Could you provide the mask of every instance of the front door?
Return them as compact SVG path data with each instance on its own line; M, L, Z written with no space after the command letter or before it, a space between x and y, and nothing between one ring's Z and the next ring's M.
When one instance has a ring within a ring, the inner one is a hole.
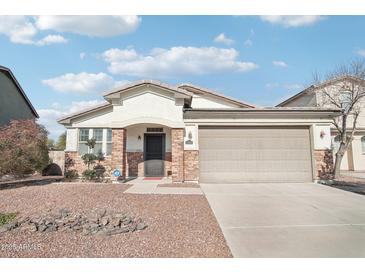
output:
M145 170L144 172L146 177L164 177L164 162L165 140L165 134L145 134L144 139L144 160Z

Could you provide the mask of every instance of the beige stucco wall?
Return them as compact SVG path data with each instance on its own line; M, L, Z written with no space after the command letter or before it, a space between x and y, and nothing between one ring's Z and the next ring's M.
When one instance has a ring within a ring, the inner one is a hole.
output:
M53 163L57 164L61 169L62 170L62 174L64 174L65 164L65 152L63 151L49 151L49 157L52 162Z
M316 105L316 95L313 93L309 93L311 94L307 94L300 96L293 100L289 102L284 105L286 107L315 107Z
M361 139L362 135L355 135L352 144L353 156L354 170L365 170L365 155L362 151L361 143Z
M147 129L148 127L157 128L163 128L163 132L161 132L165 134L165 151L170 152L171 152L171 129L167 127L159 125L153 124L138 124L140 125L135 125L127 127L126 130L127 134L126 147L126 151L129 152L143 152L144 144L144 134L147 133ZM142 137L140 138L142 139L138 140L138 136Z

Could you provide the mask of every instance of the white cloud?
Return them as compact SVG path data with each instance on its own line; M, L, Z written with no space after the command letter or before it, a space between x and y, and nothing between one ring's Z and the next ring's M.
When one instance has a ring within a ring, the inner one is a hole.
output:
M137 16L89 16L85 15L79 16L72 15L56 16L45 15L36 17L36 26L41 30L52 30L60 32L66 32L97 37L107 37L120 35L130 33L137 29L141 21L141 19Z
M68 41L63 36L55 34L49 35L42 38L37 37L45 30L59 32L65 32L97 37L104 37L115 36L129 33L137 29L141 21L140 17L134 16L10 16L4 15L6 16L0 16L0 34L6 35L12 43L42 46L58 43L65 43Z
M318 22L324 19L326 17L317 15L297 16L286 16L270 15L268 16L260 16L261 20L274 24L280 25L286 27L297 27L313 25Z
M124 49L109 49L102 54L105 61L109 63L108 69L111 73L125 75L129 75L141 77L167 77L187 74L200 75L219 72L229 71L246 72L258 68L258 65L252 62L238 61L239 52L233 48L227 49L212 47L173 47L169 49L164 49L160 48L151 50L148 56L138 53L134 48Z
M285 68L289 66L283 61L279 60L274 60L272 63L274 66L281 67Z
M251 39L247 39L244 43L244 46L246 47L250 47L254 44L253 43Z
M86 57L86 53L85 52L81 52L79 55L80 59L82 60Z
M59 35L48 35L38 40L36 38L37 33L38 35L38 30L35 26L33 22L31 17L23 16L0 16L0 34L8 36L11 42L19 44L23 44L41 46L48 45L56 43L67 43L67 40L63 36Z
M66 43L69 41L62 36L60 35L47 35L47 36L36 42L36 46L37 45L41 46L48 45L56 43Z
M84 109L89 108L102 103L102 101L96 100L91 100L89 101L74 101L69 105L62 107L62 105L55 101L52 105L51 104L52 108L46 109L38 109L37 111L40 117L39 119L39 123L45 126L49 132L51 138L56 139L65 131L65 127L57 123L57 120L66 115L83 110Z
M356 55L357 54L360 56L365 57L365 49L360 49L356 51Z
M10 41L14 43L25 44L30 44L34 43L32 38L37 34L37 30L32 22L27 17L23 16L0 16L0 33L5 35L9 37Z
M271 89L275 89L279 88L283 89L294 90L303 88L303 85L295 83L289 84L291 83L268 83L267 85L266 83L266 88Z
M230 45L234 43L234 40L227 37L226 37L224 33L220 33L216 38L215 36L214 42L218 43L222 43L228 45Z
M67 93L71 93L86 94L104 91L119 85L125 84L128 81L116 81L110 76L104 73L90 73L82 72L77 74L71 73L67 73L63 75L48 79L42 81L43 84L48 86L57 91Z

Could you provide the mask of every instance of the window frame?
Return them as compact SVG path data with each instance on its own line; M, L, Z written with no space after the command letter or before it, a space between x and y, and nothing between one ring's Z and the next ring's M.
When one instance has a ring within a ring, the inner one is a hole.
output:
M365 135L363 135L360 139L361 144L361 148L362 154L365 154Z
M105 156L111 156L112 152L112 141L113 141L112 134L112 130L113 129L109 128L104 129L106 130L105 147ZM108 145L110 145L111 146L110 153L109 155L108 152ZM108 137L108 136L108 132L110 132L110 141Z
M111 156L112 152L111 149L109 155L108 152L108 147L107 149L108 144L112 145L112 129L110 128L79 128L78 131L78 141L77 145L78 149L78 154L82 156L83 155L87 153L97 155L98 151L95 151L95 147L91 150L88 146L87 148L87 152L83 154L80 153L80 144L85 144L88 142L86 141L82 141L81 138L82 134L80 132L88 130L88 140L94 138L95 138L96 145L97 144L101 145L101 151L105 157ZM102 136L101 137L101 141L96 139L95 137L96 135L95 131L99 131L97 130L101 131L101 136L99 132L98 134L100 135L98 137ZM110 140L108 140L108 130L110 133Z

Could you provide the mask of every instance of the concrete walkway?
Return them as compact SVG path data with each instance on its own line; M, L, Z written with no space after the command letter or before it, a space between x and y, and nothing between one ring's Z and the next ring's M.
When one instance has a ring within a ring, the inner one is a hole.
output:
M274 183L268 184L253 183L249 184L200 184L216 217L234 257L361 257L365 257L365 196L313 183Z
M158 187L158 184L162 184L160 183L154 183L147 181L148 182L138 183L134 183L131 187L127 189L124 193L139 194L173 194L194 195L201 195L203 194L201 189L200 188L178 187Z

